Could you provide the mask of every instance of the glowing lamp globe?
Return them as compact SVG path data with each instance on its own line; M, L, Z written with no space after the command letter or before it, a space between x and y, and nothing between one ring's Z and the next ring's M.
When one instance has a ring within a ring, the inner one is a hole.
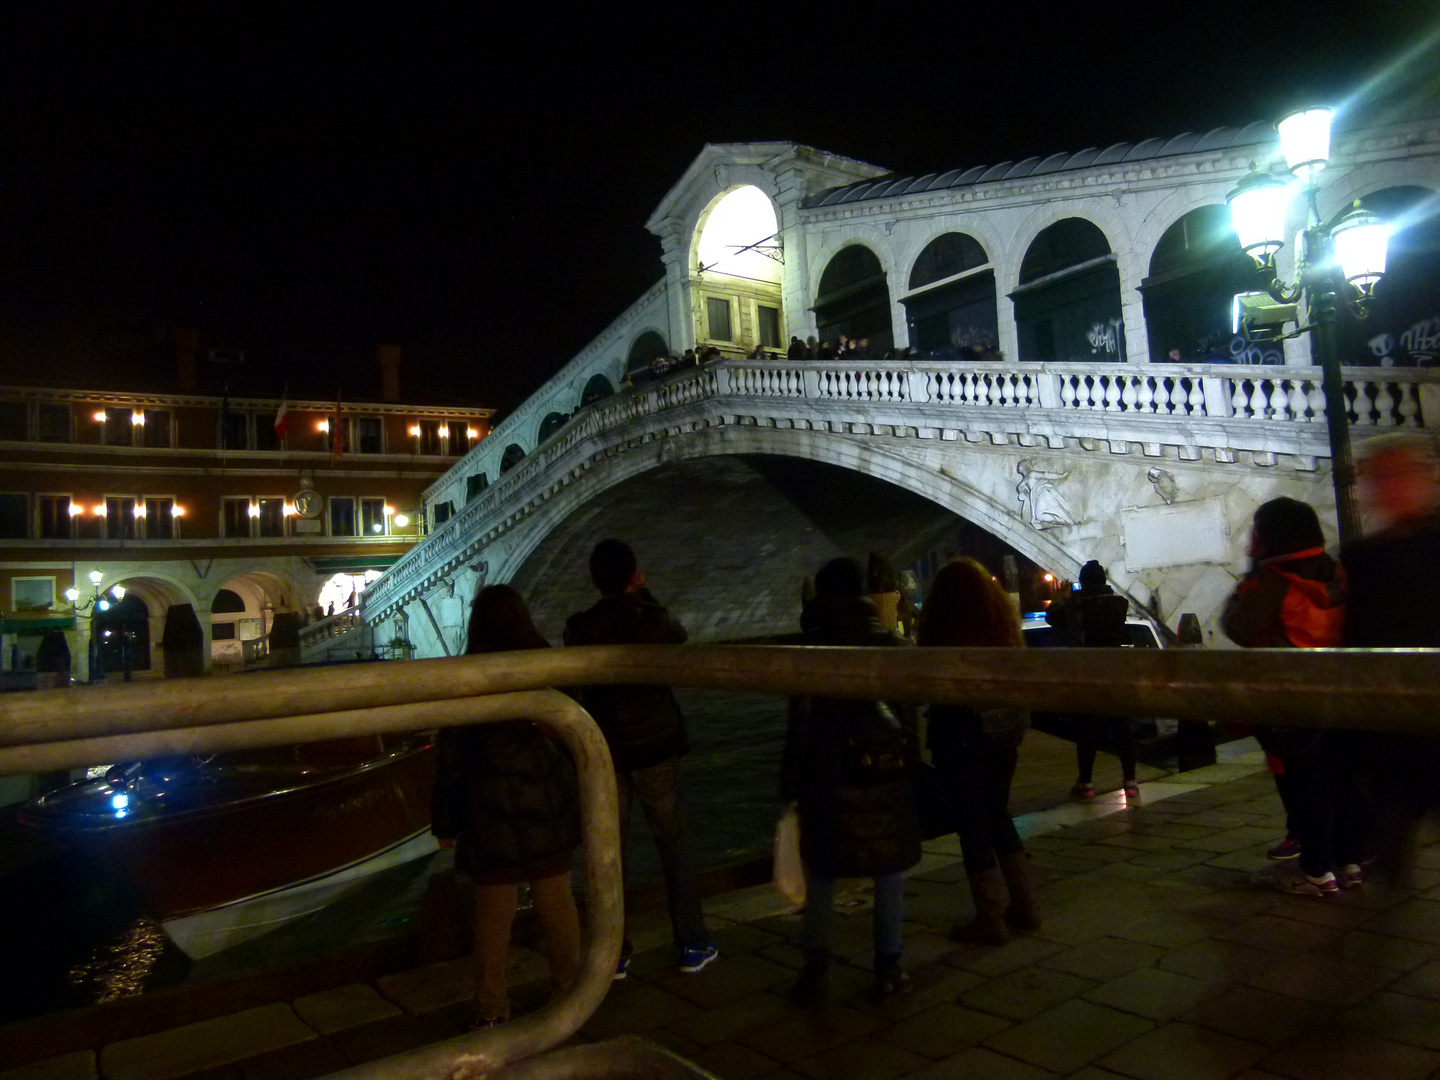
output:
M1385 272L1390 226L1377 216L1361 208L1358 203L1334 228L1331 233L1336 261L1344 278L1367 295Z
M123 600L126 594L126 590L121 586L117 584L111 588L110 592L116 601Z
M1330 133L1334 110L1328 107L1313 107L1294 112L1281 119L1276 125L1287 166L1303 183L1311 183L1321 170L1328 164L1330 151Z
M79 590L73 586L65 590L64 594L66 598L70 603L75 604L78 600L80 596Z
M93 570L87 575L92 584L98 586L103 579L103 573L97 570Z
M1242 248L1263 265L1284 245L1285 223L1291 192L1288 184L1276 177L1256 171L1247 176L1225 197L1231 213L1232 223Z

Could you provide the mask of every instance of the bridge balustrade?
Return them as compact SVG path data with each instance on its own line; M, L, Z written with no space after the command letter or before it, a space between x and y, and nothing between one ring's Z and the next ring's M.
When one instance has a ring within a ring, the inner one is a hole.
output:
M924 438L970 431L975 438L1043 440L1056 449L1068 438L1179 445L1185 458L1197 459L1201 445L1232 461L1236 450L1251 450L1272 465L1278 452L1314 459L1328 457L1321 369L1314 367L1258 367L1245 365L1161 364L891 360L862 358L841 361L733 360L683 370L588 406L413 549L364 593L367 622L392 609L419 584L457 567L477 534L490 537L511 526L574 478L589 460L624 440L656 438L690 429L707 409L720 422L758 422L869 434L906 432ZM1351 424L1366 431L1436 425L1440 420L1440 369L1351 368L1342 371Z

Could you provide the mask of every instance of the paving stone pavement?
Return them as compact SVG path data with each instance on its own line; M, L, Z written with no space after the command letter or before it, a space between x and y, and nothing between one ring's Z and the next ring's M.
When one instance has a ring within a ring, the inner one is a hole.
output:
M837 897L836 964L824 1002L800 1004L788 992L803 956L795 946L801 919L766 887L717 897L706 903L722 959L696 976L676 972L663 914L641 917L630 977L616 984L577 1038L595 1040L635 1033L680 1054L723 1080L884 1080L888 1077L1105 1080L1440 1079L1440 840L1426 835L1401 886L1374 884L1325 900L1289 897L1267 886L1265 850L1284 828L1277 797L1256 755L1242 755L1221 765L1145 784L1135 806L1110 796L1021 818L1040 886L1044 928L998 949L956 945L947 931L971 911L954 838L927 845L926 858L907 879L907 959L915 989L901 998L877 999L869 970L870 903L862 884ZM0 1072L0 1080L302 1080L461 1033L469 1023L467 964L456 960L103 1046L90 1046ZM522 948L513 961L518 1011L538 1007L545 995L543 960Z

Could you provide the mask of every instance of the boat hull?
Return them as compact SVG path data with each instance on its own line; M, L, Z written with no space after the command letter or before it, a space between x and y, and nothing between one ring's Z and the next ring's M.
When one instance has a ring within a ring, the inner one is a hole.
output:
M278 790L143 816L134 813L135 805L109 819L45 812L43 798L38 813L25 815L30 822L76 841L94 857L120 866L137 886L151 915L163 921L218 908L326 877L363 864L428 830L435 758L433 744L428 742L346 767L316 770Z
M369 876L433 854L440 847L427 827L393 845L357 862L314 878L203 911L164 920L162 924L173 941L191 958L198 960L265 934L317 912L361 884Z

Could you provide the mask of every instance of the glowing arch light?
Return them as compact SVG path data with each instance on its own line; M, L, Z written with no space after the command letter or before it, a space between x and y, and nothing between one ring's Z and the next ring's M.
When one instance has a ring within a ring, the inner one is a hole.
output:
M729 192L714 205L704 223L698 245L697 256L699 265L706 274L723 274L779 284L783 265L779 262L778 224L773 205L763 191L753 186L744 186Z

